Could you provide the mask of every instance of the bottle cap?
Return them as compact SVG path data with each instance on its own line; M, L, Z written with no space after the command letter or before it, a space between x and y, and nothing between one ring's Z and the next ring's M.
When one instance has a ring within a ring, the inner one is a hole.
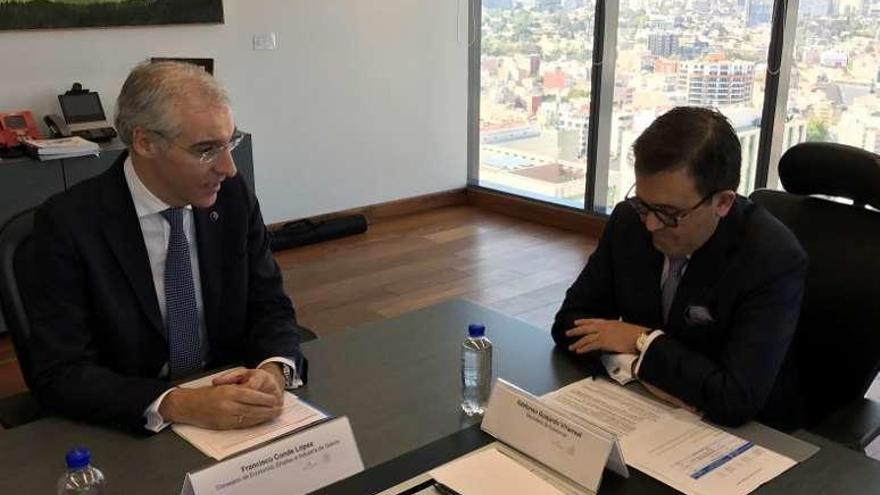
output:
M485 326L481 324L470 324L468 328L468 332L469 336L474 338L481 337L485 336Z
M91 455L89 449L82 447L77 447L68 451L65 458L68 469L78 469L89 465Z

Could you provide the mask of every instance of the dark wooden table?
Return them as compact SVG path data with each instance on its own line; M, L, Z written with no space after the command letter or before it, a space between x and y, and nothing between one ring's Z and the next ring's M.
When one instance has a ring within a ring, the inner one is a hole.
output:
M475 419L465 417L459 410L460 348L468 323L484 323L495 348L496 374L538 395L585 377L584 366L554 348L550 334L505 315L456 299L389 320L352 329L305 344L302 348L310 361L310 383L297 394L334 415L348 415L367 471L326 489L326 493L367 493L384 489L492 440L477 428ZM64 453L74 445L90 447L95 464L106 473L111 493L140 494L179 493L186 472L214 463L169 430L144 439L110 429L51 417L0 434L0 493L54 493L56 480L64 470ZM880 465L869 458L803 432L800 437L823 447L819 454L762 488L761 493L877 493L880 489ZM627 481L608 473L600 493L669 493L671 489L635 471Z

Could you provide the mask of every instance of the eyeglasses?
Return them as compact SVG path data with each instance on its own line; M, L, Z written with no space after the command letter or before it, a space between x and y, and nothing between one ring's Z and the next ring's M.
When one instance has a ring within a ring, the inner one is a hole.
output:
M715 191L705 196L696 204L689 208L682 210L661 206L656 206L645 202L633 194L635 183L630 189L626 196L625 201L631 205L639 215L642 221L646 219L648 214L651 213L666 227L675 228L686 218L720 191Z
M198 159L199 163L206 165L212 164L224 152L231 152L241 143L244 138L244 134L236 128L228 142L224 144L214 145L197 145L193 148L181 146L164 133L156 130L148 130L151 132L160 136L167 142Z

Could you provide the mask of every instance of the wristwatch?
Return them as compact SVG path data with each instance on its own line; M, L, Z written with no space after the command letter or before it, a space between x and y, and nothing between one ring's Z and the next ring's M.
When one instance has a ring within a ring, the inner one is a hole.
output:
M637 338L635 345L637 350L639 354L643 353L647 346L649 341L649 336L655 329L650 329L641 333Z
M291 367L288 365L283 363L279 363L281 368L284 379L284 385L285 389L289 389L293 388L294 383L294 379Z

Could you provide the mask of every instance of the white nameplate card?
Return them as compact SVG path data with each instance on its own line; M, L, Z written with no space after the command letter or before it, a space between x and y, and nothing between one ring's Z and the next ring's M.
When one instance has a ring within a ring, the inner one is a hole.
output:
M297 434L282 438L268 445L218 463L205 469L187 474L181 495L238 495L301 494L313 491L362 471L364 467L348 419L341 417L323 423Z
M597 492L605 466L624 477L628 477L628 471L615 437L611 434L594 426L588 425L550 405L525 391L499 378L495 383L481 427L485 431L501 441L551 468L592 492Z

